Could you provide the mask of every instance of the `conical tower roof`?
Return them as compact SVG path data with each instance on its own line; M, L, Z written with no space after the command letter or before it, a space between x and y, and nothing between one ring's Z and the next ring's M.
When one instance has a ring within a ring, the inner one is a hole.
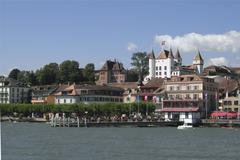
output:
M155 59L155 55L153 49L150 54L149 52L149 59Z
M194 60L198 61L197 60L203 61L203 59L201 55L199 50L198 49L197 54L194 59Z
M175 55L175 59L179 59L178 60L182 59L178 48Z
M168 58L169 52L170 51L165 50L161 50L160 55L159 53L158 59L164 59Z
M172 49L170 47L170 51L168 55L168 58L174 58L172 51Z

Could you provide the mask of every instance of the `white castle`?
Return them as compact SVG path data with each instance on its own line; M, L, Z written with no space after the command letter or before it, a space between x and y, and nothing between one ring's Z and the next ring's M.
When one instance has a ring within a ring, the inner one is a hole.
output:
M193 64L188 66L183 66L182 63L182 59L179 51L178 48L174 57L171 48L170 51L162 49L159 54L159 56L155 58L155 55L153 51L149 54L149 75L144 78L145 83L153 78L170 78L173 76L177 76L187 74L202 74L203 70L204 61L201 55L199 50L198 50L196 55L193 60Z

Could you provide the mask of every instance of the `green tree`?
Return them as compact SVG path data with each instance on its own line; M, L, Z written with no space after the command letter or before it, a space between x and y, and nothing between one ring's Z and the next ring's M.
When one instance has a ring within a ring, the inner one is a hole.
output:
M10 78L17 80L18 76L18 75L20 72L20 70L16 68L12 70L11 71L8 76Z
M143 76L147 74L148 72L148 60L147 53L145 52L138 52L133 54L131 59L132 61L131 65L133 66L135 71L137 71L138 75L138 80L141 81L143 80Z
M51 63L46 65L41 69L36 71L37 79L41 85L46 85L51 84L58 83L59 79L59 67L57 63Z
M69 82L81 82L79 81L83 80L83 78L82 73L79 68L79 63L77 61L73 61L67 60L63 62L60 65L60 81L64 83Z
M83 69L83 73L84 79L88 81L89 82L90 82L94 83L95 81L95 67L93 63L90 63L86 65L84 71Z
M128 70L127 71L127 82L134 82L138 81L138 72L136 70L132 69Z

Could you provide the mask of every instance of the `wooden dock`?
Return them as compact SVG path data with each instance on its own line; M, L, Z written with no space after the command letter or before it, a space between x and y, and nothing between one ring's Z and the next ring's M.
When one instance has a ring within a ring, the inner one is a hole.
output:
M176 127L183 124L183 122L176 122L170 121L172 122L160 121L119 121L111 122L113 121L92 122L87 122L86 120L82 122L81 123L77 117L77 119L73 119L67 118L65 119L52 119L50 123L51 126L54 127Z

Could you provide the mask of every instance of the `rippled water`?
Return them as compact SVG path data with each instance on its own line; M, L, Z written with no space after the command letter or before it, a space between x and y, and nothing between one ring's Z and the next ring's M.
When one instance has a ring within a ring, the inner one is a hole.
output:
M2 160L88 160L151 160L155 159L162 160L226 160L240 160L240 129L203 128L199 128L188 130L178 130L175 128L52 128L46 124L24 123L9 123L5 122L1 124L2 146Z

